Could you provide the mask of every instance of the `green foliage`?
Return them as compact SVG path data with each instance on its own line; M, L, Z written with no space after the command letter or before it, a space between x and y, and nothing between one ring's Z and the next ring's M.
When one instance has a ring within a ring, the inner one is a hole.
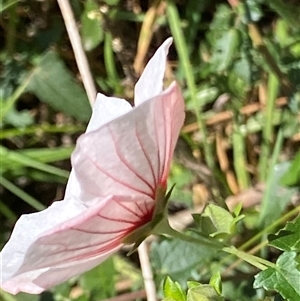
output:
M209 204L204 210L202 214L198 215L194 215L194 220L197 222L199 231L205 236L217 237L219 238L226 237L233 232L236 224L242 217L242 216L233 217L231 213L230 213L225 209L213 204Z
M84 4L84 10L81 16L81 20L82 26L81 31L81 35L84 48L86 51L90 51L96 47L102 42L104 38L104 34L98 19L102 17L98 11L98 6L96 2L92 0L87 0Z
M283 176L281 177L280 182L281 185L286 186L299 187L300 185L300 153L299 151L296 155L289 168Z
M299 216L295 221L287 223L287 225L275 235L269 235L269 244L274 247L284 251L278 258L275 266L262 271L255 276L254 288L258 288L263 287L268 290L275 290L288 300L298 300L300 297L300 289L299 285L300 273L298 258L300 251L300 218Z
M165 240L159 243L153 244L151 252L151 260L152 264L155 269L158 276L160 280L164 277L169 276L177 281L182 285L184 284L185 280L189 278L193 272L193 270L202 265L208 262L210 258L214 255L216 251L212 250L211 247L201 246L195 243L188 243L184 241L177 239L172 240Z
M225 299L218 293L216 291L213 286L207 284L203 284L196 282L188 282L188 289L186 294L178 282L174 282L170 277L167 277L164 282L163 289L164 294L165 298L164 297L163 301L199 301L221 301Z
M292 252L290 251L300 252L300 215L296 220L292 222L288 222L285 227L281 230L280 230L278 234L274 235L272 235L272 234L268 236L269 244L270 245L274 247L283 251Z
M45 54L34 68L30 77L30 81L27 90L35 94L44 102L48 104L55 109L83 121L89 120L91 114L91 110L86 96L82 87L77 84L71 74L57 55L57 54L51 51Z
M267 290L275 290L281 294L287 300L293 301L299 300L300 296L300 289L299 285L300 273L296 259L296 252L285 252L281 255L280 255L276 262L276 268L269 268L261 272L255 277L254 288L259 288L263 287Z
M163 287L164 296L167 298L178 301L185 301L186 299L185 294L183 291L183 290L178 282L173 282L171 278L170 277L166 277Z
M99 300L111 297L115 295L114 279L116 272L114 265L113 258L110 258L100 265L84 274L79 280L79 284L89 295L91 297L96 300Z

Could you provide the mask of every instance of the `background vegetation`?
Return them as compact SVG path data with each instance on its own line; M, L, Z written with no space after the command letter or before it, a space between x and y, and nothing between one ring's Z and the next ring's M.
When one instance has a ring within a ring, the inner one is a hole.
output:
M182 87L186 102L187 116L177 148L169 184L177 183L170 203L170 213L174 221L181 221L193 211L199 212L205 204L214 204L236 210L231 218L223 212L215 213L218 221L227 221L221 226L212 222L210 229L196 222L202 234L215 233L248 254L255 254L276 264L284 281L268 269L254 279L259 270L222 252L214 253L209 249L175 240L160 240L150 243L149 252L158 296L163 297L162 284L167 275L172 277L165 282L165 296L172 300L199 300L198 285L191 281L212 284L207 289L214 288L214 295L205 300L300 300L299 243L300 227L299 218L287 225L284 232L293 235L283 248L280 236L266 236L284 227L286 222L295 218L299 212L300 160L300 114L300 6L298 0L188 0L184 1L94 0L72 0L71 3L97 91L106 94L125 98L132 102L134 85L145 64L160 44L171 35L174 39L166 75L166 84L176 78ZM16 220L22 214L41 210L56 200L62 199L70 168L69 158L78 136L84 132L91 111L60 9L56 1L7 1L2 1L1 36L1 99L0 132L1 146L0 185L1 246L7 241ZM56 300L95 301L122 295L125 300L144 299L143 279L137 254L127 258L123 251L88 273L39 296L20 294L14 297L2 292L1 298L6 301ZM206 213L209 220L213 222L213 214ZM223 289L218 291L220 279L221 275ZM283 271L289 270L292 275L285 275ZM240 202L243 208L235 207ZM269 241L273 247L266 247Z

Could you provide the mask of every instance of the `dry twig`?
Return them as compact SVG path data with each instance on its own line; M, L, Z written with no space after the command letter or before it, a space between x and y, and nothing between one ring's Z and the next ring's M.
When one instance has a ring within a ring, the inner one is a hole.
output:
M157 301L156 294L156 288L153 279L153 275L149 259L146 241L142 242L138 249L138 251L141 267L144 283L145 288L147 297L147 301Z
M69 37L74 53L77 65L88 97L89 101L92 107L95 100L97 92L94 83L89 66L85 53L82 46L81 40L71 7L69 1L70 0L57 0L64 20Z

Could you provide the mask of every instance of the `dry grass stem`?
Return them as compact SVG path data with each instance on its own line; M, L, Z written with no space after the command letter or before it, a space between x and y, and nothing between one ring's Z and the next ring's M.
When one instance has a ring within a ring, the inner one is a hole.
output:
M86 56L82 46L80 35L77 27L69 0L57 0L64 20L65 24L74 53L77 65L88 97L89 101L92 107L95 100L97 92L94 83Z

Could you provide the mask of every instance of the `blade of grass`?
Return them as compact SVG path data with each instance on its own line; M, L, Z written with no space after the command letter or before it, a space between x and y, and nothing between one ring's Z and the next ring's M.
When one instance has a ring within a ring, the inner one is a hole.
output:
M189 53L184 36L184 34L180 26L181 22L176 6L172 1L168 1L167 6L167 17L171 32L173 36L176 47L178 51L179 58L182 64L183 68L186 78L188 88L195 107L195 113L201 134L203 138L203 145L205 157L208 165L211 170L215 170L215 163L212 150L211 144L209 143L205 121L203 117L202 113L197 106L196 97L197 91L192 67L188 57L188 53Z
M249 175L246 168L247 167L246 152L245 144L245 140L238 127L236 125L234 131L232 135L233 151L234 167L238 182L240 190L244 190L248 188L250 186L250 182Z
M28 135L44 133L70 133L70 134L79 132L83 132L85 129L85 127L81 125L68 125L60 126L47 124L45 123L46 124L41 124L23 128L2 129L0 133L0 139L3 139L12 138L17 136Z
M4 5L3 4L4 3L0 3L3 5L1 5L0 9L0 13L2 13L7 9L19 2L21 0L17 0L15 1L11 1Z
M22 190L14 184L2 176L0 174L0 184L9 191L17 196L29 205L33 207L35 209L40 211L41 210L45 209L45 206L37 200Z
M11 223L15 223L15 222L17 219L17 217L15 213L2 201L0 201L0 213L8 219Z
M66 179L68 178L70 173L69 172L53 166L43 163L39 162L35 159L33 159L23 154L19 153L15 151L11 151L7 149L2 146L0 146L0 152L3 159L4 161L5 159L14 161L26 166L34 168L45 172L48 173L56 175Z
M117 68L116 70L114 55L112 47L112 37L110 33L106 33L105 35L104 44L104 62L109 82L113 84L114 92L115 93L120 95L121 91L120 79L118 75Z
M278 132L273 154L271 160L271 162L268 175L267 183L265 191L261 204L261 206L259 218L259 224L262 224L265 216L267 213L269 209L269 203L272 202L271 198L270 198L272 183L275 172L275 171L274 167L277 162L282 146L283 140L284 139L282 130L279 130Z
M268 164L272 149L273 136L274 134L273 127L273 123L275 108L276 97L277 97L279 90L279 82L278 78L275 74L271 73L268 80L268 94L266 106L265 111L265 117L263 130L262 135L263 139L261 147L261 151L259 163L259 177L261 181L265 181L268 173Z
M30 81L33 74L32 71L30 74L25 77L25 78L19 86L9 98L4 102L4 99L1 99L2 105L0 112L0 123L2 123L6 115L13 106L18 99L20 97L27 87Z

